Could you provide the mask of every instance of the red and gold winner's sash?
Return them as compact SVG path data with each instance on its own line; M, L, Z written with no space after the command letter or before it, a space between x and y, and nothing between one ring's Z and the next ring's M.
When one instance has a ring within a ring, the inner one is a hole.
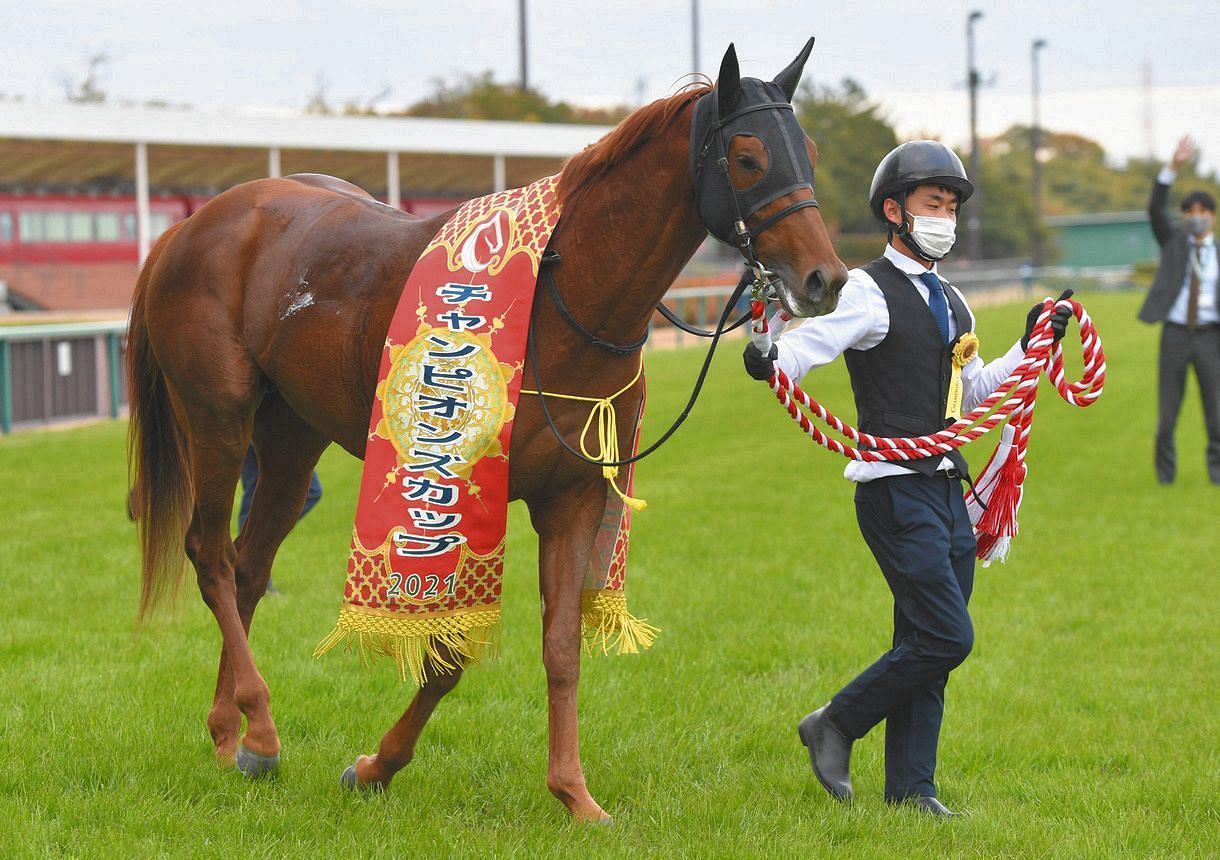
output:
M428 245L409 277L387 335L371 417L344 597L337 626L315 651L319 655L342 643L366 656L387 655L419 684L426 675L452 670L497 652L509 473L508 457L534 290L543 253L560 214L554 175L524 187L468 201ZM627 613L623 588L631 511L619 494L610 491L590 570L586 572L582 616L587 644L631 652L650 645L656 630Z

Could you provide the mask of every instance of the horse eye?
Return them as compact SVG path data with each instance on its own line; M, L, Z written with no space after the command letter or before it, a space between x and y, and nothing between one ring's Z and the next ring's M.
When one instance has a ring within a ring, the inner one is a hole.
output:
M755 171L759 170L759 165L750 155L737 155L737 163L743 168L750 171Z

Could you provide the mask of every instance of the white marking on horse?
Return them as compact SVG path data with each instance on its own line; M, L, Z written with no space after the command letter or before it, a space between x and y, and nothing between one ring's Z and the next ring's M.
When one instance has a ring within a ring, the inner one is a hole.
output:
M303 309L313 305L315 297L313 293L306 291L296 296L282 313L280 317L281 322Z
M291 299L289 303L279 315L280 322L314 304L315 296L311 290L307 278L309 269L305 270L299 281L296 293Z

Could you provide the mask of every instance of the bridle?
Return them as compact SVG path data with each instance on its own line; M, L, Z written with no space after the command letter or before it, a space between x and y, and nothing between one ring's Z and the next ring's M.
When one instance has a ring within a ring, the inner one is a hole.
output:
M757 238L784 218L804 208L818 207L812 184L812 168L809 164L809 181L794 181L766 199L747 199L744 214L742 196L755 188L740 191L732 184L727 154L725 127L746 115L760 111L793 111L791 103L772 101L747 106L711 124L702 136L693 164L696 204L701 222L712 236L739 249L754 277L742 278L724 306L714 330L706 331L685 324L661 302L656 307L663 316L688 333L712 339L686 406L665 432L646 449L628 458L614 461L598 460L587 456L568 443L557 426L547 405L536 358L534 319L531 315L527 336L527 360L531 367L535 389L546 423L561 446L574 456L592 465L615 467L632 464L652 453L673 435L690 414L701 391L721 336L743 325L752 318L747 310L740 319L726 327L730 313L750 285L756 295L776 296L774 274L765 267L755 252ZM540 278L545 281L550 298L566 324L589 344L616 355L625 356L639 351L647 341L648 333L628 344L617 344L598 337L577 321L563 301L555 284L553 270L561 261L559 253L548 249L541 260ZM809 188L809 198L796 201L764 219L762 223L751 229L746 223L763 206L802 188ZM718 212L715 220L704 216L708 193L718 193L731 201L731 235L720 221L725 215ZM715 99L717 91L711 90L695 101L694 113L704 99ZM714 173L704 172L712 154L718 170ZM786 165L793 179L802 179L796 166ZM716 175L724 181L724 187L716 187ZM773 155L770 167L777 166ZM692 144L695 130L692 122Z

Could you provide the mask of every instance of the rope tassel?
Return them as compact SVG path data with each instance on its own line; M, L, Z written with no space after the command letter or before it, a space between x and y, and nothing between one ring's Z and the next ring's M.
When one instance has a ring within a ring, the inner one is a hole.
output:
M1017 516L1022 498L1024 478L1027 472L1022 456L1013 441L1014 427L1010 424L1003 427L1001 439L974 487L974 492L967 492L966 504L977 542L977 556L986 568L993 561L1005 561L1013 538L1018 532Z
M593 404L580 436L580 452L585 458L602 463L613 463L620 460L620 451L618 438L617 415L613 401L636 385L643 374L643 355L635 376L628 384L610 396L601 398L551 392L544 392L522 388L519 393L584 402ZM615 465L602 465L602 473L611 488L624 503L634 511L643 511L647 506L647 501L627 496L618 486L616 480L620 468ZM598 448L596 452L589 452L586 441L595 424Z

